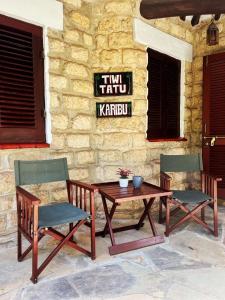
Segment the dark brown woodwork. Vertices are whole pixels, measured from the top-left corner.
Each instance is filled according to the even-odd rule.
[[[32,252],[32,273],[31,280],[33,283],[37,283],[38,276],[46,267],[54,257],[61,249],[65,244],[91,257],[91,259],[95,259],[96,255],[95,246],[95,216],[94,197],[95,187],[78,181],[67,180],[67,184],[68,198],[70,203],[76,206],[81,207],[90,214],[90,221],[84,220],[78,221],[78,224],[70,224],[69,229],[69,233],[65,235],[56,230],[51,227],[45,228],[38,228],[38,208],[41,202],[38,198],[19,186],[16,187],[17,207],[18,233],[18,261],[22,261],[31,250]],[[59,243],[56,247],[49,255],[39,267],[38,264],[38,243],[45,235],[49,235],[59,241]],[[80,246],[71,239],[79,227],[84,224],[90,228],[91,245],[91,249],[90,251]],[[22,236],[26,238],[31,244],[24,252],[22,249]],[[79,190],[79,194],[77,199],[76,190]]]
[[[106,218],[106,222],[105,226],[103,230],[96,233],[96,237],[101,235],[103,238],[106,234],[110,235],[112,246],[109,247],[109,251],[110,255],[113,255],[132,250],[164,242],[163,236],[158,235],[153,219],[151,215],[151,208],[156,197],[167,197],[173,194],[169,191],[158,187],[145,182],[142,185],[140,189],[135,189],[130,181],[127,188],[120,188],[118,182],[110,182],[108,183],[93,184],[98,188],[99,193],[101,194]],[[115,212],[117,206],[127,201],[136,201],[138,200],[142,200],[144,205],[144,210],[142,214],[138,223],[132,225],[113,228],[112,223],[112,219]],[[119,244],[116,241],[114,233],[134,229],[138,230],[144,225],[143,221],[148,217],[149,222],[153,235],[147,238]],[[112,202],[112,206],[110,212],[108,208],[108,202]]]
[[[224,161],[225,153],[225,100],[225,52],[204,57],[204,68],[203,91],[203,136],[202,140],[204,169],[208,173],[222,178],[222,182],[218,183],[218,191],[219,197],[225,199],[225,159]],[[215,137],[215,141],[211,147],[212,138]]]
[[[215,14],[214,18],[216,22],[217,21],[220,19],[221,15],[222,14]]]
[[[179,138],[180,134],[180,77],[181,63],[180,61],[169,56],[148,48],[148,114],[148,122],[147,137],[148,139],[171,138]]]
[[[191,15],[208,14],[221,14],[225,12],[225,0],[213,0],[215,1],[208,0],[197,0],[199,1],[193,0],[142,0],[140,6],[140,11],[143,18],[150,19],[161,18],[181,16],[182,17]]]
[[[0,144],[15,143],[45,143],[45,138],[44,102],[44,78],[43,49],[43,29],[40,27],[0,15]]]
[[[181,203],[179,199],[161,197],[160,201],[159,218],[160,223],[163,223],[164,220],[166,220],[166,228],[165,235],[168,237],[171,232],[181,225],[187,221],[191,219],[198,224],[202,225],[206,229],[215,236],[218,237],[218,222],[217,193],[217,186],[221,179],[207,174],[203,172],[201,174],[201,188],[202,192],[208,194],[206,195],[212,196],[210,200],[203,201],[191,209],[187,208],[187,203]],[[160,176],[160,183],[162,188],[170,189],[171,180],[172,178],[167,174],[161,171]],[[205,222],[204,209],[209,206],[213,211],[213,229]],[[171,217],[181,210],[186,213],[186,214],[171,225]],[[162,205],[164,205],[166,209],[166,215],[164,218],[162,215]],[[200,212],[201,214],[201,219],[196,215]],[[173,207],[173,210],[170,209]]]
[[[191,21],[191,25],[194,26],[198,24],[200,20],[200,16],[202,15],[196,15],[194,16],[193,16]]]

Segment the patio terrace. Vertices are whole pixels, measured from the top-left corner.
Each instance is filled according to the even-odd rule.
[[[97,259],[94,261],[79,253],[66,247],[56,256],[45,271],[40,275],[38,284],[34,285],[29,280],[31,269],[31,256],[20,263],[16,261],[16,246],[14,242],[1,240],[0,255],[1,259],[0,264],[0,300],[43,300],[80,299],[87,300],[102,299],[129,300],[134,299],[145,300],[223,300],[225,292],[224,280],[225,274],[225,207],[219,206],[219,239],[215,238],[195,223],[188,223],[180,229],[171,234],[165,243],[114,256],[109,256],[108,249],[110,238],[97,237]],[[139,231],[134,230],[124,233],[118,233],[116,236],[120,242],[142,237],[144,238],[149,230],[148,223]],[[53,244],[44,242],[40,244],[40,260],[44,258]],[[82,231],[78,237],[85,246],[90,242]],[[156,224],[160,233],[164,233],[164,226]],[[102,228],[104,221],[98,220],[97,227]]]

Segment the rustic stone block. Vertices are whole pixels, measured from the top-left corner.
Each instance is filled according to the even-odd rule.
[[[52,92],[51,91],[50,98],[50,104],[52,108],[56,108],[59,107],[60,101],[60,99],[58,93]]]
[[[7,223],[7,214],[0,214],[0,233],[4,233],[6,231]]]
[[[65,47],[64,42],[57,40],[49,39],[49,49],[50,53],[56,52],[59,53],[64,53],[65,49]]]
[[[56,89],[61,90],[66,88],[67,86],[67,78],[63,77],[64,76],[52,75],[51,73],[50,80],[50,87]]]
[[[91,130],[92,126],[92,118],[88,116],[84,116],[80,115],[76,117],[73,122],[72,128],[75,130]]]
[[[111,162],[116,163],[114,162],[120,163],[122,159],[122,152],[120,151],[99,151],[98,154],[98,163],[100,164],[105,163],[109,163]]]
[[[65,145],[65,137],[63,135],[59,135],[53,134],[52,138],[51,149],[63,149]]]
[[[74,11],[72,11],[72,14],[71,12],[70,17],[74,24],[80,27],[81,29],[88,30],[90,26],[90,19],[86,16],[78,12]]]
[[[133,147],[135,148],[139,148],[147,145],[145,144],[149,142],[146,141],[146,136],[144,132],[141,134],[133,134],[132,139],[133,137]]]
[[[110,13],[118,15],[132,15],[132,6],[131,1],[123,1],[115,2],[117,1],[113,1],[111,2],[110,2],[105,5],[105,9],[107,13]]]
[[[65,129],[68,127],[68,117],[65,115],[59,114],[61,115],[56,115],[52,118],[52,122],[53,128],[58,129],[64,130]]]
[[[81,38],[81,35],[79,31],[74,29],[72,30],[65,30],[64,33],[64,39],[65,41],[73,44],[79,42]]]
[[[70,47],[71,51],[71,58],[77,61],[86,62],[87,62],[89,58],[89,54],[88,50],[82,47],[75,46],[71,46],[73,47]]]
[[[108,36],[106,35],[97,35],[96,37],[97,49],[107,49],[108,47]]]
[[[5,195],[15,193],[15,183],[14,172],[5,171],[0,173],[0,183],[1,181],[0,188],[0,195]]]
[[[0,212],[8,210],[15,209],[16,205],[16,200],[14,196],[12,195],[9,195],[5,196],[1,196],[0,199]]]
[[[50,71],[56,72],[60,72],[61,68],[61,61],[60,59],[56,59],[50,58],[49,63],[49,67]]]
[[[91,35],[85,33],[84,32],[83,37],[84,44],[88,46],[89,47],[91,47],[93,44],[93,39]]]
[[[63,96],[63,105],[65,108],[66,109],[71,110],[75,110],[83,112],[88,112],[90,109],[90,103],[89,99],[80,97],[70,96]]]
[[[110,19],[107,15],[106,17],[102,17],[98,24],[97,33],[100,34],[106,35],[112,32],[132,32],[133,28],[132,29],[132,24],[133,20],[132,17],[120,16],[111,16]]]
[[[118,65],[122,63],[122,56],[120,51],[116,50],[102,50],[100,53],[100,60],[102,64],[102,65],[106,66],[110,66],[110,67],[114,65]]]
[[[147,154],[146,149],[143,148],[142,150],[135,150],[129,151],[123,154],[123,159],[125,163],[139,164],[137,163],[141,162],[145,162],[147,158]]]
[[[69,147],[76,148],[86,148],[90,147],[90,139],[89,135],[82,135],[76,134],[78,135],[72,134],[74,135],[68,135],[67,139],[67,143]]]
[[[79,64],[73,63],[66,63],[64,66],[64,74],[70,76],[74,76],[82,78],[87,78],[88,76],[88,69],[84,66]]]
[[[78,165],[89,164],[91,164],[95,162],[95,155],[93,151],[82,151],[77,154],[77,161]]]
[[[88,179],[89,175],[89,173],[88,169],[82,168],[74,168],[76,169],[69,170],[69,175],[71,179],[76,180],[83,180]]]
[[[113,149],[123,149],[123,147],[130,148],[132,144],[132,136],[125,133],[112,133],[110,134],[105,134],[104,137],[104,145],[103,143],[104,148]]]
[[[109,36],[109,47],[113,49],[114,48],[132,48],[133,46],[133,37],[131,33],[121,32],[117,33],[113,33],[110,35]]]
[[[87,81],[77,80],[73,80],[72,83],[73,91],[77,94],[83,95],[81,94],[92,95],[93,93],[93,84],[91,82]]]
[[[144,65],[142,66],[147,66],[147,58],[146,53],[145,51],[130,49],[127,49],[123,50],[123,63],[126,64],[134,64],[138,66]]]
[[[140,100],[136,99],[134,102],[133,114],[138,115],[145,115],[146,119],[147,118],[148,102],[145,100]]]
[[[8,153],[4,153],[0,158],[0,170],[5,170],[3,171],[8,170],[10,169],[9,158]]]

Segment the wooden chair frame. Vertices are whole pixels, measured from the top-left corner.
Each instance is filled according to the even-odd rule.
[[[31,250],[32,252],[32,273],[31,280],[33,283],[37,283],[37,279],[40,274],[65,244],[91,257],[92,261],[96,258],[95,241],[95,213],[94,194],[97,189],[90,185],[77,181],[67,180],[67,190],[69,202],[70,203],[90,213],[90,217],[89,220],[83,220],[79,221],[75,224],[71,223],[69,225],[69,233],[65,235],[56,230],[51,227],[45,228],[38,228],[38,214],[39,206],[41,202],[38,198],[19,186],[16,187],[17,208],[18,222],[18,261],[22,261]],[[38,266],[38,243],[46,234],[60,241],[59,243],[40,266]],[[73,240],[73,236],[82,224],[84,224],[90,227],[91,241],[91,251],[87,250],[80,246]],[[30,246],[24,251],[22,251],[22,235],[30,242]]]
[[[182,203],[177,199],[161,197],[160,199],[159,214],[159,223],[163,223],[166,219],[166,228],[165,235],[168,237],[170,233],[180,225],[189,220],[192,219],[198,224],[202,225],[205,228],[216,237],[218,237],[218,217],[217,194],[217,183],[223,179],[217,178],[208,174],[207,174],[202,171],[201,174],[201,191],[212,197],[211,200],[207,200],[197,204],[192,210],[188,209],[186,203]],[[172,178],[164,172],[160,172],[160,187],[170,190],[171,188],[171,182]],[[208,206],[213,210],[214,227],[212,230],[209,226],[205,221],[205,208]],[[173,216],[180,210],[184,211],[187,214],[179,220],[174,224],[170,225],[171,216]],[[166,209],[166,215],[167,216],[163,217],[163,204]],[[199,218],[196,214],[200,212],[202,216]],[[175,205],[177,207],[171,211],[171,207]]]

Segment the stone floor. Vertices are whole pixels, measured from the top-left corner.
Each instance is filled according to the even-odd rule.
[[[109,238],[97,237],[97,259],[93,261],[71,249],[66,247],[56,256],[39,278],[38,284],[34,285],[30,282],[31,260],[30,255],[25,261],[18,263],[16,259],[16,248],[15,242],[1,239],[0,250],[0,300],[28,300],[89,299],[140,300],[144,299],[162,300],[225,300],[225,207],[220,207],[220,232],[218,240],[194,223],[189,223],[178,231],[175,232],[162,244],[141,249],[114,256],[109,256],[108,249],[110,242]],[[116,234],[118,241],[125,241],[146,236],[150,230],[147,223],[141,231],[134,230]],[[53,246],[51,242],[44,240],[40,246],[40,259],[46,258],[47,250]],[[88,246],[87,236],[80,231],[78,238],[84,245]],[[157,224],[160,233],[164,232],[164,226]],[[98,221],[98,227],[103,226],[102,221]]]

